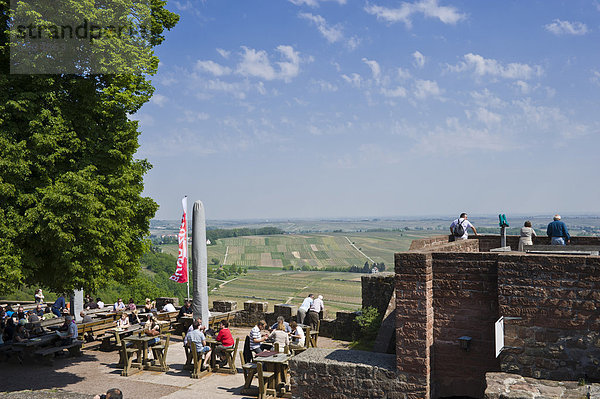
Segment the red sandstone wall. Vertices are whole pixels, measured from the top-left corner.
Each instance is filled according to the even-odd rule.
[[[536,378],[571,380],[583,379],[600,381],[600,256],[563,256],[523,255],[499,254],[498,275],[500,313],[506,316],[522,317],[521,321],[507,321],[505,327],[507,339],[504,344],[521,348],[502,354],[502,370]]]
[[[434,397],[457,396],[483,397],[485,389],[485,373],[489,371],[499,371],[500,367],[494,352],[494,323],[498,318],[497,283],[497,255],[489,253],[433,253],[433,306],[434,314],[433,376],[432,389]],[[460,349],[458,339],[461,335],[473,337],[469,351]]]

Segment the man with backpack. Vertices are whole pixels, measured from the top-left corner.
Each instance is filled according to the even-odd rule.
[[[470,223],[467,219],[467,213],[461,213],[460,217],[452,222],[450,226],[451,235],[454,237],[454,241],[459,240],[465,240],[468,238],[468,234],[467,230],[470,228],[472,229],[475,235],[477,235],[477,231],[474,225]]]

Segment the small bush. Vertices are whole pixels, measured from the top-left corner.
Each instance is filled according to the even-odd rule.
[[[359,328],[359,336],[354,338],[363,345],[360,346],[370,346],[376,339],[382,320],[382,316],[376,308],[370,307],[362,309],[361,313],[355,320]]]

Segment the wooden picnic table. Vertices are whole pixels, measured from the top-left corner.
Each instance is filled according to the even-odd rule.
[[[106,331],[107,333],[102,338],[102,344],[101,348],[105,350],[110,349],[110,344],[111,338],[115,337],[116,346],[118,350],[120,347],[120,341],[127,336],[140,331],[143,329],[143,326],[139,324],[135,324],[124,328],[115,327]]]
[[[273,389],[278,390],[281,383],[284,390],[287,390],[287,378],[289,371],[289,364],[288,362],[292,355],[284,353],[279,353],[267,352],[269,356],[261,356],[260,353],[254,356],[257,363],[262,363],[264,369],[275,373],[274,385]]]
[[[206,343],[210,346],[211,350],[210,364],[212,372],[213,371],[215,371],[216,365],[216,352],[215,354],[216,347],[222,343],[213,338],[207,337],[206,338]]]
[[[131,336],[123,338],[123,341],[132,343],[136,346],[141,349],[142,353],[142,359],[141,364],[144,369],[154,371],[164,371],[162,367],[158,365],[153,364],[153,361],[148,359],[148,354],[149,342],[154,340],[156,338],[161,338],[161,335],[153,336],[143,335],[138,336]]]
[[[51,345],[60,338],[57,333],[50,333],[44,335],[26,340],[22,342],[13,342],[12,345],[15,348],[20,348],[23,353],[28,356],[32,357],[34,352],[43,347]]]

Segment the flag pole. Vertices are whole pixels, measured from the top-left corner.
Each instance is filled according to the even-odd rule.
[[[186,217],[186,227],[185,240],[186,250],[188,247],[188,236],[187,209],[187,196],[188,195],[184,196],[184,210]],[[187,294],[186,299],[188,300],[190,299],[190,295],[189,274],[189,268],[188,266],[188,271],[187,290]],[[189,251],[186,251],[186,257],[188,252]],[[189,260],[187,261],[188,265],[189,265]]]

